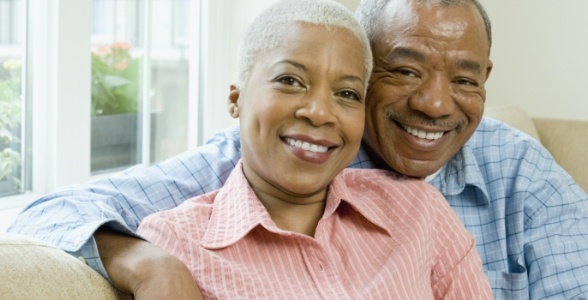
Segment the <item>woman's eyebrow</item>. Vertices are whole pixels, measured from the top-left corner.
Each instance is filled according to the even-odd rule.
[[[290,65],[300,70],[305,72],[309,70],[308,69],[305,65],[292,60],[286,59],[278,61],[273,65],[276,66],[284,64],[289,65]],[[359,83],[364,84],[364,80],[361,77],[353,75],[346,75],[341,78],[344,80],[361,82]]]
[[[308,70],[306,66],[303,64],[287,59],[283,60],[281,60],[275,63],[274,65],[278,65],[285,64],[291,65],[296,68],[301,70],[302,71],[306,71]]]

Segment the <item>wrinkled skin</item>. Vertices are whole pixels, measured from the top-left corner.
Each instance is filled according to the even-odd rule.
[[[492,68],[492,63],[489,59],[489,44],[482,19],[473,5],[461,6],[441,6],[437,4],[413,4],[414,18],[403,18],[403,22],[384,17],[389,23],[372,45],[374,56],[374,71],[371,78],[366,103],[366,128],[363,139],[383,166],[389,166],[396,171],[411,176],[423,178],[434,173],[456,154],[472,135],[482,118],[486,92],[484,86]],[[390,14],[390,7],[386,8],[385,14]]]

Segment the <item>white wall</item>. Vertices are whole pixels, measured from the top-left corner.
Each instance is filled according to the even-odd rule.
[[[524,107],[532,116],[588,120],[588,95],[584,89],[588,84],[588,1],[578,0],[555,1],[551,0],[481,0],[489,15],[493,26],[493,45],[491,57],[494,63],[494,69],[487,85],[488,94],[486,106],[518,105]]]
[[[230,126],[237,125],[238,121],[230,117],[227,110],[227,102],[230,84],[235,83],[237,78],[238,51],[240,42],[247,28],[256,16],[277,0],[210,0],[212,1],[203,1],[210,6],[203,8],[203,17],[209,19],[204,22],[209,26],[203,26],[203,40],[206,41],[201,52],[202,56],[200,65],[207,70],[201,77],[202,84],[200,96],[204,100],[200,109],[204,110],[203,121],[203,127],[201,133],[200,142],[205,141],[215,133]]]

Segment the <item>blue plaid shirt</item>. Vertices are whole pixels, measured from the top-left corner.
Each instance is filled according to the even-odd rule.
[[[588,196],[554,160],[552,156],[536,140],[497,121],[484,118],[472,138],[452,160],[448,162],[430,182],[440,190],[469,230],[474,236],[496,299],[585,299],[588,294]],[[117,175],[77,187],[70,187],[34,201],[19,216],[8,230],[42,239],[58,246],[75,256],[83,256],[89,265],[108,278],[102,265],[92,234],[103,224],[117,230],[133,234],[144,217],[154,212],[175,207],[187,199],[220,188],[241,156],[238,128],[232,128],[216,135],[201,147],[150,167],[137,166]],[[365,151],[361,151],[349,167],[375,168]]]

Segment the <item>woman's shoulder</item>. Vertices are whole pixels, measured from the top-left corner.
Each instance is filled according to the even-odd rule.
[[[348,184],[356,185],[356,184],[368,187],[373,186],[381,186],[383,185],[388,187],[413,186],[424,187],[425,189],[434,188],[421,179],[404,175],[393,171],[376,169],[345,168],[341,174],[347,183]]]

